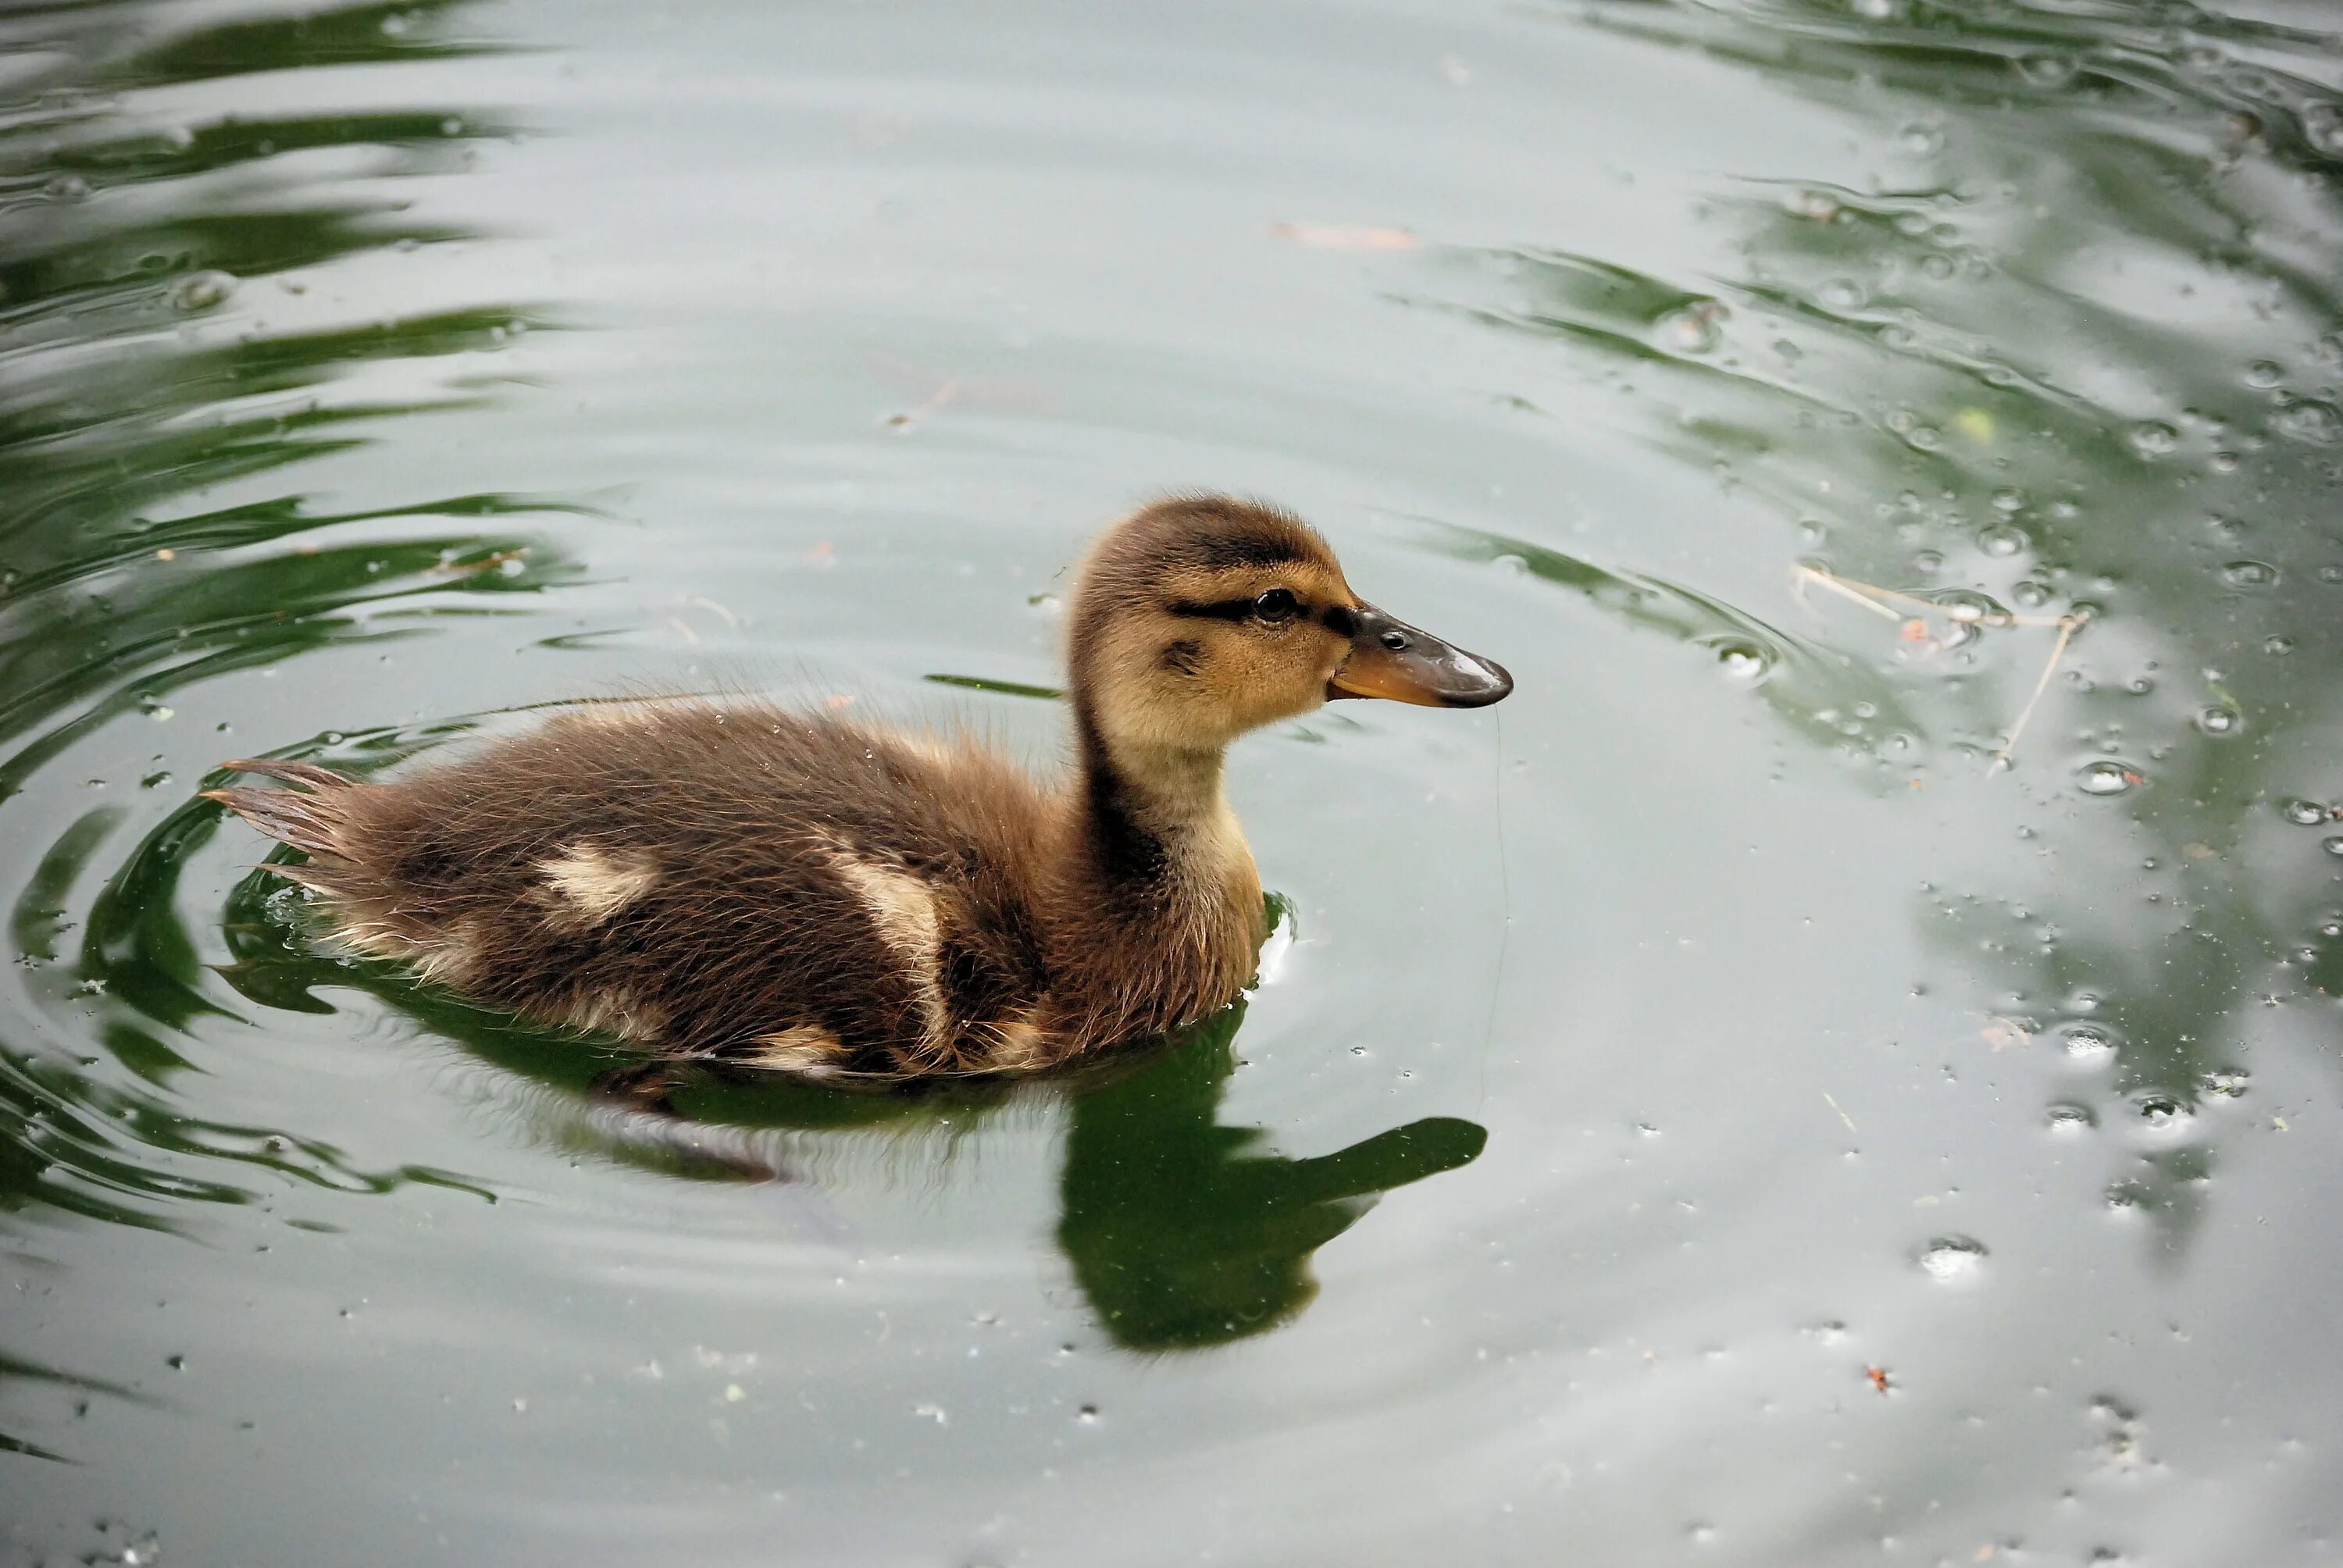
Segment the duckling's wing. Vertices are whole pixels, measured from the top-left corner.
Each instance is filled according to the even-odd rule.
[[[980,759],[831,719],[745,705],[720,709],[679,705],[564,716],[528,732],[386,783],[357,785],[308,764],[245,764],[305,789],[223,789],[211,794],[266,833],[313,856],[292,878],[317,890],[340,940],[359,950],[407,962],[479,1001],[683,1051],[733,1055],[799,1070],[933,1070],[959,1063],[963,1039],[988,1042],[987,1059],[1024,1045],[1043,981],[1022,877],[1039,797],[1006,771],[983,789]]]

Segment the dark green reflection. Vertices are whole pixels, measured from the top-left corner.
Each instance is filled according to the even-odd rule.
[[[279,477],[374,439],[384,419],[478,407],[508,380],[493,360],[523,331],[556,325],[524,301],[344,303],[336,269],[399,253],[427,271],[435,245],[479,236],[418,217],[409,180],[450,173],[515,126],[498,114],[437,101],[425,85],[397,107],[274,109],[233,81],[195,95],[188,84],[335,65],[381,67],[487,48],[457,30],[452,0],[406,0],[236,15],[234,7],[38,5],[0,11],[0,327],[9,365],[0,399],[0,834],[25,834],[22,799],[95,731],[202,683],[337,644],[420,635],[437,616],[481,614],[577,575],[570,554],[538,531],[582,509],[546,497],[417,494],[357,511]],[[9,893],[11,955],[33,1010],[0,1020],[0,1230],[15,1268],[43,1268],[56,1227],[95,1223],[200,1236],[204,1205],[260,1203],[294,1182],[363,1193],[461,1179],[418,1167],[365,1170],[335,1147],[289,1131],[190,1115],[180,1092],[196,1031],[225,1013],[175,906],[181,863],[216,827],[209,812],[86,811]],[[0,1450],[50,1455],[71,1446],[15,1434],[44,1390],[126,1399],[119,1387],[49,1370],[20,1348],[0,1360],[0,1394],[13,1393]]]
[[[851,1090],[700,1064],[649,1061],[587,1039],[528,1027],[414,984],[390,967],[318,958],[294,911],[297,897],[271,878],[251,877],[235,890],[226,929],[237,961],[223,973],[247,998],[274,1006],[317,1010],[319,986],[362,988],[491,1063],[561,1091],[556,1103],[538,1108],[536,1131],[564,1147],[641,1169],[694,1180],[798,1180],[818,1144],[795,1136],[884,1129],[957,1140],[981,1115],[1040,1092],[1064,1100],[1069,1122],[1057,1240],[1105,1331],[1121,1347],[1148,1352],[1209,1346],[1262,1332],[1292,1319],[1314,1297],[1311,1254],[1355,1222],[1379,1193],[1471,1162],[1487,1141],[1483,1128],[1458,1118],[1423,1118],[1322,1157],[1293,1159],[1265,1149],[1261,1130],[1222,1123],[1219,1114],[1243,1010],[1241,1005],[1176,1037],[1044,1085],[981,1081],[915,1084],[891,1091]]]
[[[1073,1103],[1062,1181],[1063,1212],[1057,1237],[1108,1333],[1127,1349],[1158,1351],[1209,1346],[1262,1332],[1297,1314],[1317,1292],[1307,1265],[1316,1249],[1351,1227],[1380,1192],[1467,1164],[1483,1151],[1487,1132],[1473,1121],[1443,1117],[1419,1119],[1324,1156],[1296,1160],[1265,1150],[1261,1130],[1221,1124],[1217,1114],[1231,1071],[1241,1008],[1201,1030],[1141,1074],[1081,1094]]]
[[[500,118],[443,104],[352,114],[196,114],[165,124],[139,99],[140,89],[326,64],[388,65],[479,49],[452,32],[448,0],[331,7],[265,17],[119,17],[108,8],[52,8],[0,19],[0,53],[43,63],[0,106],[0,186],[19,196],[0,206],[0,327],[11,348],[10,390],[0,401],[0,803],[92,729],[188,685],[335,643],[414,634],[414,619],[574,578],[567,554],[515,525],[579,509],[546,498],[488,495],[412,499],[361,513],[320,508],[300,491],[261,491],[266,475],[364,443],[385,417],[473,407],[498,395],[499,377],[454,367],[424,391],[408,376],[390,398],[369,390],[380,367],[499,353],[522,332],[554,325],[543,310],[508,300],[341,319],[314,305],[337,264],[394,249],[416,254],[478,234],[417,220],[399,182],[454,168],[481,139],[513,133]],[[371,159],[367,186],[321,177],[299,153],[328,149]],[[224,200],[217,179],[229,173],[247,194]],[[245,498],[225,505],[206,494],[233,485]],[[135,185],[138,200],[106,199]]]

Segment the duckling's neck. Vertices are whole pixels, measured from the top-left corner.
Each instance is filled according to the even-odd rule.
[[[1078,713],[1079,779],[1074,802],[1090,857],[1105,885],[1155,896],[1218,890],[1232,879],[1251,880],[1251,855],[1222,791],[1224,749],[1184,749],[1111,739],[1091,713]]]
[[[1236,999],[1252,972],[1262,931],[1262,894],[1252,856],[1222,790],[1222,751],[1151,746],[1129,737],[1112,738],[1077,699],[1077,775],[1061,802],[1059,849],[1040,910],[1042,944],[1052,976],[1051,1026],[1091,1045],[1155,1034],[1204,1017]]]

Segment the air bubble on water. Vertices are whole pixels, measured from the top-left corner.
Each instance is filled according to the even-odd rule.
[[[2048,1128],[2055,1133],[2073,1135],[2089,1131],[2096,1123],[2096,1116],[2087,1106],[2072,1103],[2058,1103],[2049,1107],[2046,1117]]]
[[[1916,1261],[1920,1269],[1936,1282],[1948,1284],[1964,1283],[1976,1279],[1981,1273],[1987,1249],[1975,1239],[1958,1234],[1934,1238],[1918,1255]]]
[[[2069,1022],[2059,1029],[2065,1053],[2069,1060],[2081,1064],[2097,1066],[2112,1060],[2119,1049],[2119,1042],[2113,1031],[2097,1023]]]
[[[2343,108],[2332,104],[2318,104],[2306,110],[2301,116],[2301,127],[2306,141],[2319,152],[2332,156],[2343,156]]]
[[[2206,734],[2215,736],[2228,736],[2236,733],[2242,728],[2242,718],[2235,709],[2223,706],[2212,706],[2200,710],[2196,719],[2197,727]]]
[[[174,310],[190,314],[211,309],[226,302],[234,292],[236,281],[233,276],[218,270],[206,270],[190,275],[178,280],[169,291],[168,303]]]
[[[2066,56],[2047,54],[2037,54],[2023,57],[2017,63],[2018,69],[2027,81],[2037,85],[2051,87],[2062,86],[2077,74],[2074,62]]]
[[[2323,847],[2329,855],[2343,858],[2343,835],[2330,837],[2323,840]]]
[[[2151,458],[2167,455],[2177,447],[2179,432],[2173,427],[2159,421],[2145,421],[2132,427],[2128,435],[2129,442],[2136,452],[2143,457]]]
[[[79,175],[65,174],[51,179],[43,189],[52,200],[66,203],[76,203],[85,199],[91,193],[90,183]]]
[[[2025,531],[2014,526],[2002,526],[1985,529],[1979,536],[1979,546],[1990,556],[2007,558],[2022,553],[2027,548],[2028,540]]]
[[[1850,310],[1861,307],[1868,297],[1861,285],[1854,279],[1841,277],[1826,281],[1819,288],[1817,297],[1822,304],[1835,310]]]
[[[2293,439],[2321,446],[2332,446],[2343,441],[2343,412],[2333,404],[2319,399],[2288,399],[2271,421],[2273,429]]]
[[[1654,326],[1657,346],[1679,354],[1706,354],[1717,347],[1722,340],[1722,323],[1730,317],[1726,307],[1715,299],[1699,299],[1661,317]]]
[[[2098,760],[2087,765],[2077,772],[2077,788],[2085,794],[2101,797],[2121,795],[2143,781],[2141,774],[2119,762],[2109,760]]]
[[[1077,1413],[1078,1421],[1085,1424],[1095,1423],[1100,1418],[1100,1410],[1096,1405],[1085,1403],[1080,1407]]]
[[[2288,821],[2299,826],[2313,826],[2321,824],[2330,819],[2330,809],[2324,804],[2305,799],[2297,798],[2287,800],[2280,809]]]
[[[2194,1119],[2193,1108],[2179,1096],[2163,1091],[2147,1090],[2133,1095],[2131,1102],[2135,1113],[2143,1126],[2154,1131],[2171,1132],[2182,1130]]]
[[[2259,358],[2249,365],[2244,377],[2247,386],[2261,389],[2268,389],[2277,386],[2284,374],[2282,368],[2276,361]]]
[[[1921,123],[1912,123],[1902,127],[1898,134],[1900,148],[1908,155],[1919,156],[1932,156],[1942,150],[1945,139],[1942,130],[1936,126]]]
[[[1954,623],[1960,626],[1971,627],[2005,618],[2007,613],[2003,606],[1987,595],[1969,589],[1951,589],[1930,596]]]
[[[2228,563],[2222,569],[2222,577],[2230,586],[2242,588],[2259,588],[2273,586],[2278,581],[2279,572],[2275,566],[2257,560],[2242,559]]]
[[[1774,656],[1771,650],[1752,639],[1725,637],[1709,643],[1720,669],[1728,678],[1739,682],[1754,682],[1765,676],[1773,666]]]
[[[2012,597],[2021,607],[2030,609],[2038,608],[2049,602],[2052,594],[2046,585],[2030,580],[2023,580],[2013,587]]]

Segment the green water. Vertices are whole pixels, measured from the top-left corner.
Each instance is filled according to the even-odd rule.
[[[14,962],[0,997],[0,1563],[2320,1563],[2343,1554],[2343,30],[2323,1],[1921,0],[786,6],[120,0],[0,15],[0,873]],[[522,722],[535,705],[642,687],[757,689],[881,715],[969,714],[1042,766],[1059,752],[1059,575],[1093,528],[1155,490],[1200,485],[1268,495],[1321,524],[1363,594],[1510,667],[1516,696],[1473,715],[1348,703],[1242,745],[1231,784],[1279,914],[1262,982],[1239,1016],[1066,1081],[893,1098],[707,1077],[677,1087],[680,1123],[627,1117],[588,1091],[625,1061],[312,951],[253,834],[195,799],[225,757],[287,750],[362,769]]]

